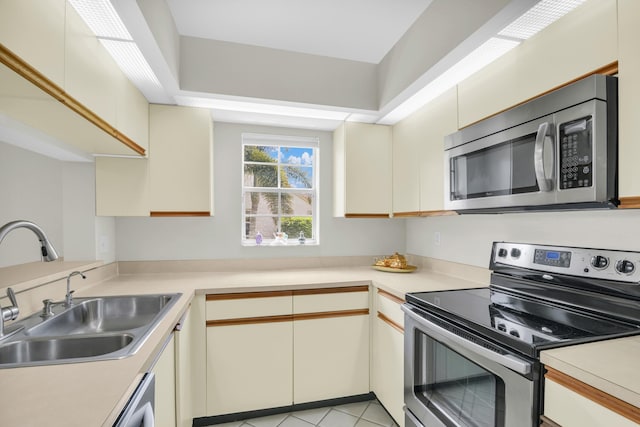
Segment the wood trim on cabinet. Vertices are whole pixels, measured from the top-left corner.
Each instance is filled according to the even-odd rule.
[[[405,303],[405,300],[390,293],[390,292],[380,289],[377,290],[378,295],[386,298],[396,303],[401,304]]]
[[[419,211],[410,211],[406,212],[393,212],[393,217],[398,218],[417,217],[419,217],[421,212]]]
[[[245,299],[259,298],[280,297],[284,297],[293,295],[291,290],[284,290],[282,291],[246,292],[236,293],[206,294],[206,301],[230,300]]]
[[[122,133],[84,105],[67,93],[59,86],[45,76],[17,55],[0,43],[0,63],[2,63],[46,93],[97,127],[135,152],[144,157],[146,150]]]
[[[151,211],[150,214],[151,217],[206,217],[211,216],[210,211]]]
[[[205,325],[208,327],[244,325],[271,323],[294,321],[311,320],[344,317],[367,315],[369,314],[369,309],[355,309],[351,310],[345,310],[307,313],[266,316],[255,317],[207,320]]]
[[[208,320],[206,322],[206,327],[227,326],[259,324],[270,323],[289,322],[293,320],[293,315],[289,314],[284,315],[264,316],[259,317],[239,318]]]
[[[449,216],[458,215],[457,211],[445,210],[431,210],[429,211],[421,211],[399,212],[394,212],[393,217],[401,218],[412,217],[422,217],[445,216]]]
[[[377,317],[381,320],[389,325],[398,331],[404,334],[404,328],[400,325],[384,314],[378,311],[377,313]]]
[[[502,113],[506,111],[526,103],[556,90],[569,85],[589,76],[598,74],[610,76],[615,76],[618,72],[618,60],[613,62],[592,71],[584,74],[564,83],[550,89],[537,95],[490,115],[462,127],[461,129],[471,126],[479,122]]]
[[[345,213],[344,216],[346,218],[389,218],[391,214],[377,214],[357,213]]]
[[[293,314],[293,321],[310,320],[323,319],[341,317],[368,315],[370,310],[368,309],[359,309],[345,310],[333,311],[319,312],[305,313]]]
[[[552,368],[546,367],[545,379],[551,380],[576,393],[636,423],[640,423],[640,408],[615,397],[596,388],[559,371]]]
[[[640,197],[620,197],[620,203],[618,207],[618,208],[625,209],[633,209],[640,208]]]
[[[363,292],[368,292],[369,288],[368,285],[362,285],[358,286],[338,287],[327,288],[305,289],[298,289],[292,291],[294,296],[311,295],[333,294],[340,293]]]

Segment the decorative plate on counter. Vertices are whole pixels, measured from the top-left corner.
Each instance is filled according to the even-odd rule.
[[[416,266],[408,265],[404,268],[397,268],[381,266],[377,265],[373,265],[372,267],[377,270],[381,271],[397,273],[409,273],[414,271],[418,268]]]

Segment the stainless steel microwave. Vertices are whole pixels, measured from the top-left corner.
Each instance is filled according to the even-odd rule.
[[[458,211],[462,213],[515,211],[552,209],[613,208],[619,204],[617,190],[617,154],[618,132],[617,105],[617,77],[593,75],[465,128],[445,137],[445,209]]]

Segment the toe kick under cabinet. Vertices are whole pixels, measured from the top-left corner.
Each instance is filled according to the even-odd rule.
[[[320,400],[369,393],[369,286],[363,285],[330,288],[207,295],[206,307],[207,327],[207,414],[211,416],[279,407]]]

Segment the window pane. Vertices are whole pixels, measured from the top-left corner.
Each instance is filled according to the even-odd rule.
[[[283,188],[313,188],[313,167],[305,167],[287,166],[283,167],[284,173],[281,179],[282,183],[281,184]]]
[[[281,200],[282,214],[298,216],[311,216],[313,213],[312,206],[313,208],[313,198],[311,194],[306,192],[302,193],[293,192],[289,192],[281,195]]]
[[[277,166],[275,165],[245,164],[244,169],[244,185],[247,187],[278,187]]]
[[[282,231],[288,234],[289,239],[296,239],[300,237],[300,232],[304,232],[304,237],[308,239],[310,238],[314,238],[312,231],[313,229],[312,217],[306,217],[298,216],[296,217],[283,217],[281,220],[281,225]]]
[[[267,146],[256,146],[246,145],[244,151],[244,161],[251,162],[277,163],[278,159],[278,151],[277,147]]]
[[[261,233],[264,239],[273,239],[277,230],[277,216],[251,216],[247,215],[245,219],[245,234],[247,239],[254,239],[258,231]]]
[[[245,215],[278,215],[279,211],[278,200],[278,193],[274,192],[245,192]]]
[[[281,147],[281,163],[286,164],[298,165],[303,166],[313,166],[314,162],[313,155],[313,148],[286,147]]]

